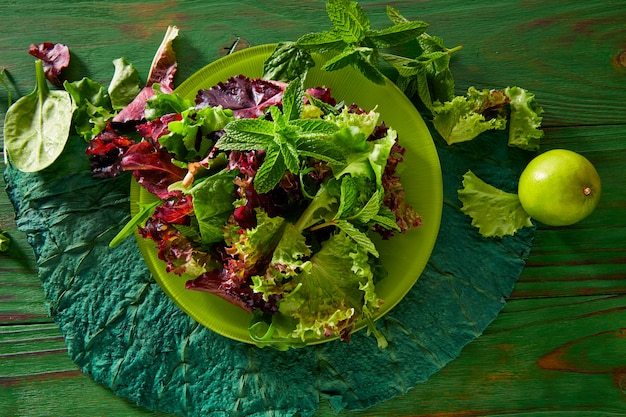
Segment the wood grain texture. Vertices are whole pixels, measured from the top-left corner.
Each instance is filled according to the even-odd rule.
[[[390,3],[408,17],[430,22],[429,33],[442,36],[448,46],[463,45],[463,49],[454,55],[452,66],[459,94],[472,85],[485,89],[516,85],[532,90],[545,111],[543,149],[566,148],[582,153],[596,165],[603,181],[603,196],[595,215],[574,226],[554,229],[539,225],[529,262],[503,312],[479,339],[468,346],[449,366],[404,396],[363,411],[339,415],[370,416],[613,416],[626,415],[626,173],[626,3],[599,0],[562,2],[524,1],[362,1],[374,27],[387,25],[383,7]],[[66,75],[73,80],[86,76],[107,84],[113,72],[112,59],[125,56],[145,75],[168,24],[179,25],[182,35],[174,42],[180,66],[176,80],[181,80],[220,56],[238,35],[252,45],[294,39],[304,33],[328,28],[323,1],[296,2],[281,0],[271,4],[250,0],[231,2],[203,1],[47,1],[22,0],[3,2],[0,18],[0,68],[5,68],[14,84],[14,99],[34,88],[34,59],[27,54],[28,45],[45,41],[68,43],[74,59]],[[34,258],[24,235],[15,229],[12,208],[5,195],[0,192],[0,227],[8,230],[13,241],[9,252],[0,254],[0,416],[165,416],[137,407],[95,383],[69,360],[58,328],[48,316]],[[0,128],[7,108],[7,93],[0,87]],[[317,415],[330,417],[334,413],[325,405]]]

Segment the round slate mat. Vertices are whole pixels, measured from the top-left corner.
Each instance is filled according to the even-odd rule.
[[[457,356],[465,345],[478,337],[502,309],[519,276],[530,250],[535,228],[528,228],[503,239],[484,239],[461,211],[457,191],[468,168],[487,182],[506,191],[515,192],[517,179],[531,155],[506,146],[505,132],[487,133],[471,142],[448,147],[431,128],[437,144],[444,177],[444,206],[440,233],[428,265],[415,286],[396,308],[376,323],[389,341],[388,349],[378,350],[375,338],[362,331],[353,335],[350,343],[336,341],[285,352],[243,344],[218,335],[192,321],[168,299],[150,275],[133,238],[112,250],[107,244],[129,218],[129,175],[112,181],[92,179],[82,139],[72,138],[61,159],[47,170],[29,175],[8,167],[5,172],[7,192],[14,205],[19,229],[26,233],[36,255],[41,281],[51,312],[64,334],[71,358],[86,373],[118,394],[151,409],[187,416],[312,416],[322,401],[329,401],[334,410],[365,408],[398,395],[423,382]]]

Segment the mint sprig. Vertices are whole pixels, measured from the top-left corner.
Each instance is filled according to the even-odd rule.
[[[311,53],[323,54],[325,60],[321,68],[326,71],[332,71],[351,66],[359,71],[368,79],[378,84],[385,84],[385,78],[381,70],[381,61],[388,63],[397,73],[396,85],[410,97],[416,96],[423,104],[427,111],[432,111],[433,103],[449,101],[454,97],[454,81],[450,68],[450,56],[462,47],[447,48],[441,38],[427,34],[428,23],[418,20],[410,21],[394,8],[388,5],[386,11],[392,25],[382,29],[373,29],[369,18],[358,3],[345,0],[327,0],[326,10],[333,27],[327,31],[305,34],[296,41],[280,43],[264,64],[264,78],[288,82],[307,73],[315,64]],[[389,51],[383,51],[406,43],[415,42],[416,55],[409,57],[398,55]]]
[[[426,30],[428,24],[422,21],[406,21],[395,23],[391,26],[380,30],[372,29],[370,20],[360,5],[356,2],[351,2],[347,0],[328,0],[326,4],[326,11],[333,26],[331,30],[315,33],[307,34],[299,38],[296,42],[280,45],[268,59],[267,63],[272,62],[287,62],[292,58],[300,65],[282,66],[268,71],[269,64],[265,66],[266,71],[263,77],[286,81],[290,81],[308,71],[315,64],[310,57],[311,53],[333,53],[322,66],[323,70],[333,71],[348,66],[352,66],[360,71],[369,79],[378,84],[384,84],[385,78],[379,68],[379,49],[388,48],[402,44],[415,39]]]
[[[341,163],[344,159],[341,149],[326,139],[338,130],[338,126],[333,122],[322,119],[301,119],[304,100],[304,90],[301,79],[290,82],[284,92],[282,110],[275,106],[270,106],[267,117],[254,119],[238,119],[230,122],[224,127],[225,134],[214,144],[218,149],[247,151],[256,150],[263,150],[266,157],[255,175],[254,184],[256,191],[260,193],[266,193],[272,190],[280,181],[286,170],[296,175],[300,174],[303,159],[310,157],[333,163]]]

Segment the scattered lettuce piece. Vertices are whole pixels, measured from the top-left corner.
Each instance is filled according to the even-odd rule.
[[[484,182],[469,169],[463,177],[463,188],[457,191],[459,198],[463,204],[461,211],[468,215],[472,218],[472,225],[478,228],[483,237],[502,237],[506,235],[513,235],[517,230],[527,226],[532,226],[531,218],[524,210],[516,194],[504,192]]]
[[[43,62],[43,67],[46,79],[55,86],[60,87],[63,83],[60,77],[62,70],[68,66],[70,62],[70,55],[69,48],[63,44],[48,42],[44,42],[37,45],[31,44],[29,48],[29,54],[35,57]]]
[[[538,151],[540,146],[540,139],[544,136],[544,132],[540,129],[542,118],[543,109],[536,103],[534,94],[524,89],[515,86],[505,88],[505,93],[510,100],[510,107],[511,109],[509,127],[509,138],[508,145],[531,151]]]
[[[435,128],[449,145],[474,139],[481,133],[490,130],[505,130],[507,121],[504,105],[508,103],[508,97],[500,90],[478,90],[471,86],[465,96],[456,96],[450,101],[442,103],[437,101],[433,105],[433,123]]]

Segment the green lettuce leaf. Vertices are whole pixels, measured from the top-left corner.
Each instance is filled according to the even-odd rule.
[[[540,146],[540,139],[544,136],[544,132],[540,129],[542,118],[543,109],[536,103],[534,94],[524,89],[517,87],[509,87],[505,89],[505,94],[509,97],[511,110],[510,114],[509,131],[509,138],[508,145],[531,151],[538,151]]]
[[[167,114],[178,113],[182,113],[187,110],[195,107],[194,102],[191,100],[184,99],[175,93],[165,93],[161,90],[161,86],[158,84],[153,84],[152,87],[155,92],[155,94],[146,101],[145,116],[146,120],[153,120]]]
[[[87,141],[91,140],[99,133],[105,129],[108,120],[112,119],[115,114],[109,95],[104,86],[88,78],[84,78],[78,81],[72,82],[65,81],[64,86],[65,90],[70,94],[76,105],[76,109],[73,116],[73,125],[76,132]]]
[[[224,110],[221,106],[215,107],[208,106],[198,110],[192,107],[185,110],[181,113],[181,120],[176,120],[168,123],[169,134],[159,137],[159,143],[169,151],[175,154],[178,160],[189,162],[200,159],[209,153],[213,145],[213,141],[205,136],[209,133],[222,130],[229,122],[233,120],[233,115],[231,109]],[[197,139],[200,134],[200,140]]]
[[[486,183],[479,178],[470,170],[463,177],[463,188],[458,191],[458,195],[463,205],[461,210],[472,218],[472,225],[478,228],[483,237],[502,237],[506,235],[513,235],[518,230],[526,226],[532,226],[531,218],[522,207],[517,195],[500,190]]]
[[[343,232],[339,232],[326,241],[318,251],[302,267],[302,272],[292,278],[295,288],[284,296],[279,305],[279,314],[274,316],[275,337],[302,341],[309,337],[337,336],[349,332],[356,321],[361,318],[371,319],[382,303],[373,290],[373,272],[370,266],[368,252]]]
[[[237,173],[236,170],[230,172],[226,170],[223,170],[218,173],[204,179],[193,186],[189,192],[193,197],[194,211],[198,222],[203,245],[207,245],[213,243],[221,241],[224,239],[223,227],[233,211],[233,206],[234,200],[233,193],[235,189],[234,179]]]
[[[499,90],[490,90],[484,89],[480,91],[471,86],[466,96],[456,96],[451,101],[433,103],[433,123],[435,128],[449,145],[474,139],[481,133],[490,130],[505,130],[507,121],[503,106],[508,103],[508,98]]]
[[[135,67],[122,57],[113,61],[115,71],[108,88],[108,93],[110,97],[113,109],[120,110],[127,106],[139,93],[142,89],[143,86],[140,79],[139,74]]]

